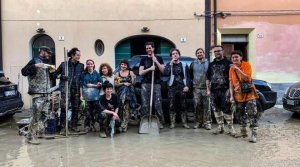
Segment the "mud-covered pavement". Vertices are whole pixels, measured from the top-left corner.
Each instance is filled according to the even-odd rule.
[[[284,110],[279,106],[266,111],[261,119],[257,144],[249,143],[247,139],[236,139],[224,134],[215,136],[211,134],[213,132],[202,129],[193,130],[195,129],[186,130],[178,126],[173,131],[168,128],[163,129],[159,135],[137,134],[138,127],[130,127],[127,133],[118,134],[113,138],[99,138],[97,132],[77,137],[73,137],[49,140],[41,139],[41,145],[28,145],[23,137],[17,134],[17,126],[14,121],[20,119],[17,114],[12,120],[1,121],[0,128],[0,166],[28,166],[49,166],[53,167],[64,166],[76,167],[107,166],[126,166],[130,167],[147,166],[184,166],[188,167],[195,166],[233,166],[242,167],[259,166],[263,167],[270,166],[300,166],[300,118],[295,117],[292,113]],[[238,129],[238,124],[234,126]]]

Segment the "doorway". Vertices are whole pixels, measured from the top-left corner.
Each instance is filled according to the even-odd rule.
[[[55,65],[56,64],[55,61],[56,63],[55,54],[55,45],[54,41],[50,36],[43,34],[44,35],[39,35],[35,37],[34,38],[32,44],[32,58],[37,57],[35,56],[39,56],[39,50],[40,46],[48,46],[51,50],[53,53],[51,57],[50,56],[50,60],[49,64]]]
[[[244,57],[242,58],[246,61],[248,61],[248,57],[247,53],[248,53],[247,49],[248,45],[248,35],[240,34],[222,34],[222,44],[224,52],[223,52],[225,57],[229,60],[230,60],[231,52],[234,50],[240,50],[243,54]]]

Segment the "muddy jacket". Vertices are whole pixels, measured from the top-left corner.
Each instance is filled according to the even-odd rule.
[[[185,87],[186,86],[190,87],[190,83],[189,70],[188,66],[184,63],[180,62],[179,64],[175,64],[171,65],[170,63],[167,63],[164,70],[164,75],[170,76],[170,78],[168,82],[169,87],[176,87],[179,89],[181,89]]]
[[[69,83],[69,87],[71,88],[78,89],[79,91],[80,87],[80,77],[84,69],[84,64],[80,63],[81,62],[72,63],[70,59],[68,62],[68,74],[69,80],[68,78]],[[62,62],[58,68],[57,69],[54,75],[55,78],[58,78],[59,75],[64,76],[66,76],[65,71],[65,62]],[[65,80],[60,79],[60,81],[59,85],[62,92],[64,92]]]
[[[197,59],[191,63],[190,68],[190,75],[191,79],[193,82],[193,88],[207,89],[206,88],[206,73],[208,69],[209,62],[208,62],[206,58],[202,63]]]
[[[44,94],[48,93],[51,85],[51,83],[49,75],[49,69],[47,68],[39,68],[35,67],[35,64],[40,63],[48,63],[46,59],[44,59],[39,56],[35,58],[34,58],[30,61],[28,63],[25,67],[23,67],[21,71],[23,76],[27,76],[28,78],[29,86],[28,93],[31,94]]]

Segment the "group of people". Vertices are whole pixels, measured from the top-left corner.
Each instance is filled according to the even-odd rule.
[[[159,128],[163,129],[165,125],[165,121],[162,107],[161,84],[161,75],[169,76],[168,87],[168,96],[170,103],[169,109],[170,123],[170,130],[176,127],[176,113],[179,111],[183,127],[189,129],[190,127],[187,122],[186,95],[192,88],[195,116],[196,119],[193,128],[197,129],[202,127],[208,130],[212,128],[212,120],[211,113],[213,112],[218,126],[213,133],[218,134],[224,133],[224,118],[228,126],[228,133],[235,137],[247,137],[247,123],[250,122],[251,136],[249,142],[256,142],[257,130],[257,115],[256,100],[258,97],[251,77],[252,73],[251,65],[247,62],[243,60],[243,54],[239,51],[232,51],[230,62],[223,54],[223,47],[218,45],[213,48],[215,59],[210,63],[205,57],[204,49],[200,48],[195,51],[196,59],[189,65],[180,61],[181,54],[179,49],[171,49],[170,53],[171,61],[164,66],[163,58],[154,54],[154,42],[146,42],[145,47],[147,55],[141,59],[139,69],[139,75],[143,76],[143,80],[141,86],[141,111],[139,111],[134,87],[136,76],[129,68],[129,62],[124,59],[120,62],[120,71],[113,74],[111,66],[106,63],[100,64],[99,71],[95,70],[95,62],[91,59],[87,59],[85,69],[84,64],[80,63],[80,50],[77,48],[72,48],[68,53],[69,60],[62,62],[52,75],[49,74],[48,61],[52,53],[50,48],[45,46],[40,47],[39,55],[31,60],[22,70],[23,76],[28,76],[29,86],[29,94],[32,95],[32,108],[33,114],[29,126],[29,132],[27,136],[27,141],[32,144],[39,144],[38,137],[43,137],[45,131],[43,125],[43,113],[46,113],[49,108],[49,92],[51,84],[50,76],[60,80],[59,87],[62,96],[60,110],[60,118],[61,134],[69,133],[65,129],[66,113],[66,105],[71,107],[72,114],[70,123],[70,131],[79,132],[78,125],[78,114],[81,108],[80,104],[85,104],[85,110],[84,132],[96,131],[95,124],[98,121],[100,128],[100,137],[113,136],[116,128],[120,132],[126,132],[128,127],[128,123],[132,115],[141,117],[148,114],[150,109],[151,88],[153,85],[153,98],[154,114],[159,118]],[[233,124],[233,112],[232,107],[241,112],[240,121],[240,132],[236,133]],[[251,86],[251,91],[245,91],[241,83],[246,83]],[[69,103],[65,102],[69,99]]]

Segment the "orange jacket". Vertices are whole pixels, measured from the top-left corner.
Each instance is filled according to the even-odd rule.
[[[258,97],[257,92],[256,94],[256,89],[253,83],[252,82],[252,68],[250,63],[243,61],[239,67],[247,76],[246,80],[243,80],[241,74],[237,71],[233,70],[235,69],[231,67],[229,73],[229,79],[233,87],[233,94],[235,101],[240,102],[245,102],[253,99],[257,99]],[[253,91],[249,93],[242,93],[241,90],[239,82],[251,82],[254,91]]]

